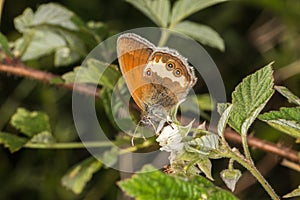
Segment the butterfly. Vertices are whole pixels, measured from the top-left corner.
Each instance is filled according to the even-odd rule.
[[[187,59],[180,55],[176,50],[165,47],[157,47],[146,39],[134,33],[126,33],[119,36],[117,40],[117,48],[118,60],[122,74],[124,78],[133,99],[137,105],[141,110],[141,123],[146,126],[150,125],[154,126],[157,134],[161,130],[164,124],[170,117],[170,112],[176,105],[184,100],[190,90],[195,84],[197,80],[195,76],[193,67],[189,66]]]

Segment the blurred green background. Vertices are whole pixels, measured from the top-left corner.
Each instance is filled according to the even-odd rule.
[[[228,98],[236,85],[246,76],[270,62],[274,61],[276,84],[286,86],[297,95],[300,96],[300,28],[300,0],[249,0],[247,1],[231,1],[211,7],[191,16],[190,19],[213,27],[225,41],[226,48],[224,52],[205,46],[217,65],[224,81]],[[13,154],[0,146],[0,200],[17,199],[116,199],[122,196],[115,182],[120,179],[119,172],[111,169],[104,169],[97,173],[81,195],[77,196],[66,190],[61,185],[61,178],[72,165],[89,156],[87,150],[56,150],[24,149]],[[0,73],[0,130],[13,131],[9,124],[10,117],[19,106],[32,110],[43,110],[49,115],[53,131],[58,141],[66,141],[77,140],[76,132],[72,121],[71,92],[31,80]],[[103,22],[112,33],[116,33],[133,28],[151,26],[156,26],[146,16],[125,1],[117,0],[106,1],[102,0],[67,0],[50,2],[58,2],[74,12],[85,21],[93,20]],[[50,1],[24,0],[16,0],[12,1],[5,1],[2,13],[0,31],[11,40],[15,40],[19,34],[14,28],[13,19],[22,13],[26,7],[31,7],[34,11],[39,5]],[[279,195],[286,194],[299,185],[300,175],[294,171],[282,166],[278,165],[269,170],[268,179]],[[277,141],[281,134],[261,123],[256,123],[253,129],[256,130],[256,135],[267,139]],[[253,195],[262,199],[269,199],[260,186],[256,184],[238,195],[243,199],[252,199]],[[276,94],[268,105],[266,109],[277,109],[281,106],[288,105],[284,98]],[[227,166],[223,160],[214,162],[214,170],[217,184],[223,186],[222,182],[217,178],[220,170]],[[41,69],[47,69],[49,64],[46,59],[32,64]],[[69,70],[71,66],[64,68],[50,69],[52,73],[61,74]],[[264,155],[259,151],[253,150],[255,160],[259,160]],[[198,93],[205,92],[205,88],[197,87]],[[99,101],[99,109],[103,109]]]

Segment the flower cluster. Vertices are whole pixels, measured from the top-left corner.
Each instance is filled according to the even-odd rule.
[[[161,133],[156,140],[159,144],[161,146],[160,150],[163,151],[171,152],[169,159],[171,163],[175,160],[177,156],[183,153],[184,149],[183,137],[182,136],[180,132],[180,128],[177,124],[173,123],[172,123],[162,129]]]
[[[161,133],[156,140],[159,144],[161,146],[160,150],[163,151],[171,152],[176,151],[182,151],[184,145],[182,141],[183,138],[179,131],[179,126],[173,123],[167,126],[162,129]]]

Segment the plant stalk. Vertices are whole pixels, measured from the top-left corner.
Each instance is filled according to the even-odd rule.
[[[24,145],[24,148],[41,149],[75,149],[94,148],[106,147],[115,146],[121,143],[117,141],[118,142],[87,142],[83,143],[79,142],[57,143],[30,143],[30,142]],[[142,143],[134,146],[123,149],[120,148],[120,154],[122,154],[135,151],[139,149],[140,148],[148,147],[148,146],[152,145],[152,142],[148,140],[147,140]]]
[[[91,148],[104,147],[108,147],[114,145],[114,143],[110,142],[87,142],[83,143],[79,142],[72,142],[68,143],[32,143],[28,143],[24,145],[25,148],[42,149],[76,149]]]
[[[253,164],[252,160],[245,159],[244,156],[238,154],[237,156],[233,151],[232,153],[233,157],[232,158],[236,160],[238,162],[250,172],[258,181],[269,195],[273,200],[280,200],[280,199],[273,189],[270,185]]]
[[[168,30],[164,29],[162,29],[162,31],[160,39],[158,45],[160,47],[164,46],[166,43],[170,34],[169,34]]]
[[[250,153],[248,144],[247,139],[247,133],[244,133],[242,132],[241,136],[243,149],[246,159],[252,162],[253,164],[252,160],[251,155]]]
[[[249,159],[251,160],[248,159],[243,155],[235,148],[231,149],[227,142],[225,140],[224,141],[222,136],[222,138],[222,142],[225,147],[227,151],[226,153],[221,153],[223,156],[235,161],[239,163],[251,173],[258,181],[269,195],[273,200],[278,200],[280,199],[268,182],[266,180],[257,169],[254,164],[251,158]]]

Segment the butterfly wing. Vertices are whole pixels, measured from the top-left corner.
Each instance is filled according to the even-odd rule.
[[[144,104],[146,96],[145,92],[150,85],[145,83],[143,76],[143,70],[150,56],[154,52],[155,46],[151,43],[145,39],[135,34],[128,33],[122,35],[118,38],[117,45],[117,49],[118,59],[121,71],[126,82],[131,95],[138,106],[143,110],[145,110],[145,106]]]
[[[188,65],[187,59],[181,56],[177,51],[165,47],[161,48],[157,48],[150,57],[146,66],[144,69],[144,77],[147,81],[151,83],[153,87],[158,91],[154,92],[151,101],[151,105],[160,105],[165,108],[166,111],[168,111],[180,101],[186,98],[188,91],[193,87],[197,80],[194,74],[193,68]]]

